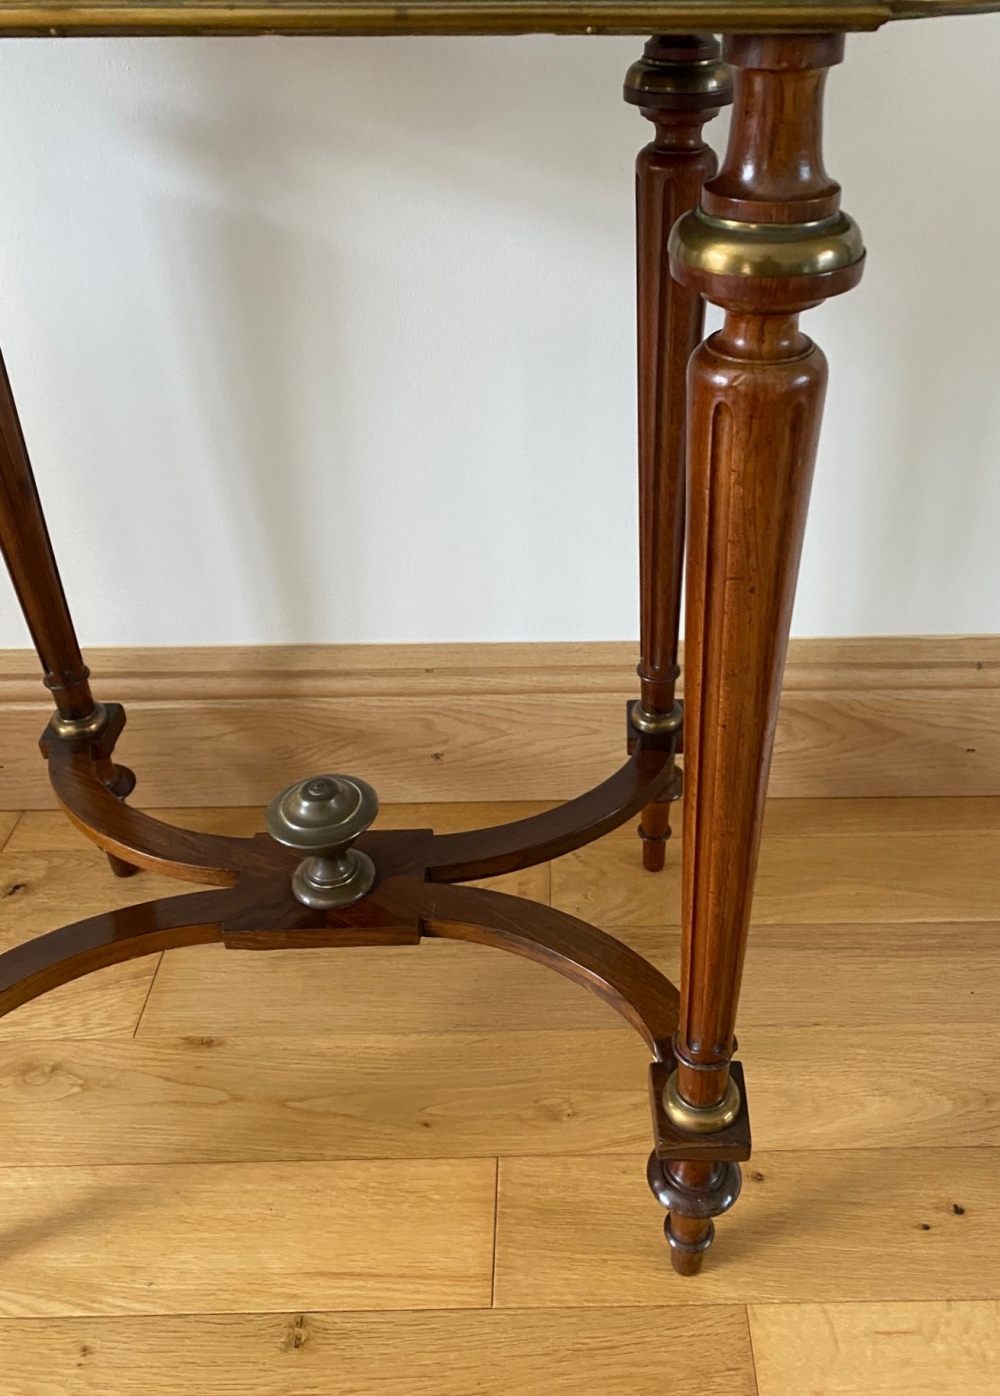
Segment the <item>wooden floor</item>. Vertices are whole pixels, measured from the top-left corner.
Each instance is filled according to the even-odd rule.
[[[643,1180],[649,1136],[644,1047],[601,1003],[546,970],[484,948],[433,942],[418,947],[248,954],[201,946],[99,972],[0,1021],[0,1396],[703,1396],[997,1396],[1000,1352],[1000,800],[777,801],[770,806],[740,1020],[756,1150],[738,1207],[722,1221],[703,1276],[692,1282],[671,1274],[658,1208]],[[104,908],[178,889],[144,874],[120,883],[60,815],[0,815],[0,947]],[[679,845],[671,844],[664,874],[644,874],[631,827],[557,863],[498,881],[596,922],[676,973]],[[381,822],[455,828],[525,812],[525,807],[439,806],[385,811]],[[259,828],[259,811],[199,811],[167,817],[230,833]]]

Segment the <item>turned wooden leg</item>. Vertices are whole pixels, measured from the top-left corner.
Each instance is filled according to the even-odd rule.
[[[697,206],[703,182],[716,171],[715,153],[702,141],[702,127],[732,98],[729,71],[718,59],[719,45],[711,35],[657,36],[646,42],[643,58],[629,68],[623,94],[656,127],[653,141],[640,152],[636,164],[636,196],[640,570],[640,700],[632,721],[641,730],[671,735],[679,746],[681,713],[675,697],[684,540],[684,418],[686,365],[702,334],[703,304],[700,292],[679,285],[670,276],[668,252],[669,231],[681,215]],[[662,870],[670,825],[670,803],[681,795],[678,778],[657,802],[644,808],[639,828],[645,868]]]
[[[0,356],[0,547],[43,669],[45,686],[52,692],[57,711],[52,726],[53,734],[68,740],[84,740],[100,735],[106,723],[105,709],[94,701],[89,685],[89,671],[82,658],[50,540],[5,365]],[[102,774],[109,789],[123,797],[135,785],[132,772],[107,760]],[[117,876],[127,876],[138,870],[109,854],[109,863]]]
[[[686,707],[681,999],[675,1069],[664,1090],[664,1108],[674,1124],[704,1137],[728,1128],[741,1101],[730,1063],[775,723],[827,373],[824,355],[798,328],[798,312],[857,284],[865,257],[856,225],[839,211],[839,187],[825,174],[820,151],[822,95],[827,68],[842,58],[842,35],[729,37],[723,53],[735,67],[735,105],[729,147],[722,169],[704,188],[700,209],[680,220],[671,239],[672,269],[684,285],[725,307],[725,327],[697,349],[690,364],[688,410],[688,548],[685,687]],[[711,1218],[733,1202],[739,1186],[721,1172],[708,1161],[663,1162],[654,1188],[671,1209],[667,1227],[676,1269],[695,1274],[713,1234]]]

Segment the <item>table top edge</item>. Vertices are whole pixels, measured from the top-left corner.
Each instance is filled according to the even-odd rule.
[[[683,33],[704,30],[718,33],[874,30],[888,21],[1000,12],[1000,0],[403,0],[186,0],[49,0],[45,3],[0,0],[0,37],[151,36],[184,35],[329,35],[333,36],[424,35],[613,34]]]

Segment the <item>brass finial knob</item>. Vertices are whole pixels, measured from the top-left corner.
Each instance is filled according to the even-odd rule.
[[[342,775],[319,775],[295,783],[278,794],[266,809],[266,823],[269,834],[279,843],[309,855],[297,866],[292,878],[293,895],[305,905],[325,910],[346,906],[365,896],[373,887],[376,871],[369,856],[349,845],[373,823],[379,807],[377,793],[371,785],[358,778]]]

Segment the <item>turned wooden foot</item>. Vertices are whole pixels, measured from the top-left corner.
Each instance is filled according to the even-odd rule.
[[[669,1210],[663,1228],[671,1249],[671,1264],[678,1274],[692,1276],[700,1273],[705,1254],[711,1245],[715,1234],[713,1218],[727,1211],[737,1200],[742,1185],[739,1165],[732,1161],[709,1162],[687,1161],[661,1162],[654,1153],[649,1160],[647,1179],[654,1196]]]
[[[674,765],[669,785],[658,800],[645,806],[642,812],[638,832],[642,847],[644,868],[648,871],[658,872],[664,867],[666,844],[671,836],[670,812],[673,805],[683,797],[683,775],[681,770]],[[675,744],[671,741],[669,748],[671,763],[676,751]]]
[[[666,803],[657,803],[646,807],[643,811],[638,829],[639,836],[642,843],[643,866],[647,871],[656,872],[661,871],[665,862],[666,843],[671,834],[670,819],[670,805]]]
[[[106,788],[119,800],[125,800],[134,791],[136,784],[136,776],[127,766],[113,763],[109,757],[97,763],[97,770]],[[106,857],[111,871],[115,877],[124,879],[132,876],[141,871],[137,866],[111,852],[107,852]]]
[[[132,876],[139,872],[139,868],[118,857],[117,855],[109,853],[106,856],[109,866],[115,877],[122,878],[127,878]]]

